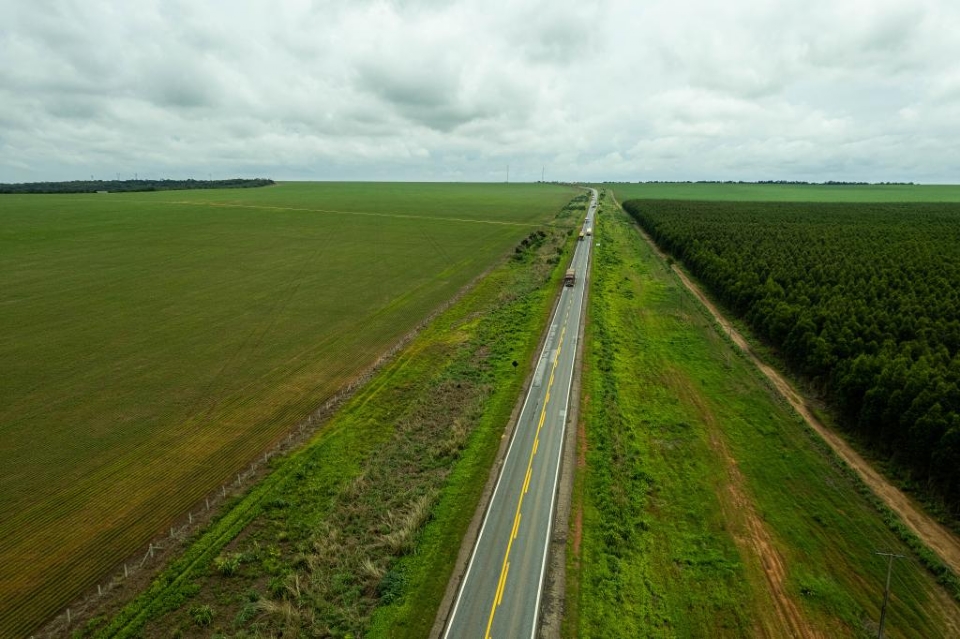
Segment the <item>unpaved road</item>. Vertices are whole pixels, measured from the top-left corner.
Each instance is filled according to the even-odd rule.
[[[803,397],[775,370],[761,361],[753,352],[746,341],[680,268],[670,266],[684,284],[709,311],[723,330],[773,384],[778,391],[844,462],[848,464],[883,502],[901,518],[905,525],[917,535],[956,574],[960,574],[960,539],[925,513],[908,496],[891,484],[845,441],[822,424],[809,410]],[[639,232],[659,256],[666,261],[667,257],[644,231],[637,225]]]

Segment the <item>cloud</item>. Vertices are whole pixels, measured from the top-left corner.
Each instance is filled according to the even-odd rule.
[[[200,3],[147,1],[133,4],[104,0],[16,0],[0,9],[0,181],[112,177],[117,173],[178,177],[188,175],[264,175],[282,179],[502,179],[509,163],[512,179],[539,179],[542,166],[551,179],[750,179],[773,178],[956,181],[960,160],[950,144],[960,132],[960,76],[953,61],[960,58],[960,7],[946,0],[810,0],[806,2],[667,0],[536,1],[503,2],[407,0]]]

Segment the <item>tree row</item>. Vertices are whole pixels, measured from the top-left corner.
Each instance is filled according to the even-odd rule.
[[[662,248],[684,263],[723,303],[748,322],[752,329],[779,351],[793,369],[809,378],[842,413],[846,425],[914,479],[927,484],[955,511],[960,510],[960,282],[960,204],[751,203],[632,200],[623,205]]]
[[[159,180],[136,179],[132,180],[81,180],[77,181],[0,184],[0,194],[39,194],[117,192],[134,192],[168,190],[212,189],[233,188],[252,188],[273,185],[275,181],[268,179],[243,179],[237,178],[221,180],[173,180],[169,179]]]

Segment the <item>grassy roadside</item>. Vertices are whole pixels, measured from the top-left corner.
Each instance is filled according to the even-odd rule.
[[[476,426],[439,496],[431,520],[422,531],[418,549],[397,562],[395,570],[402,574],[407,585],[403,596],[392,598],[373,613],[369,637],[419,638],[428,636],[447,586],[464,535],[477,507],[506,424],[521,392],[523,382],[550,314],[565,269],[571,257],[575,229],[585,213],[586,197],[576,199],[559,222],[567,230],[556,234],[556,240],[540,248],[537,257],[514,259],[510,273],[496,273],[483,282],[486,294],[498,300],[491,313],[478,324],[473,344],[496,362],[497,376],[488,378],[489,394],[481,403],[475,415]]]
[[[425,636],[436,613],[463,533],[472,516],[504,426],[521,387],[526,368],[512,363],[531,360],[555,290],[572,242],[570,231],[584,210],[582,199],[563,209],[551,228],[530,233],[513,255],[428,326],[341,409],[305,448],[275,463],[274,471],[202,533],[148,590],[111,619],[94,619],[79,636],[274,636],[278,632],[326,636]]]
[[[569,546],[566,636],[845,636],[875,636],[886,565],[873,551],[888,550],[909,556],[895,567],[886,636],[921,637],[948,636],[956,632],[960,611],[884,521],[847,472],[768,387],[757,372],[716,331],[711,322],[619,212],[607,205],[600,214],[586,343],[579,467]]]

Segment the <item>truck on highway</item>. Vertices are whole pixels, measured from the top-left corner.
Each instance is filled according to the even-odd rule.
[[[585,236],[583,231],[582,230],[579,234],[578,241],[583,241]]]
[[[575,269],[571,268],[566,271],[564,278],[564,285],[570,287],[574,286],[576,278],[575,273]]]
[[[592,234],[592,227],[587,227],[586,231],[586,235],[589,236],[593,235]]]

